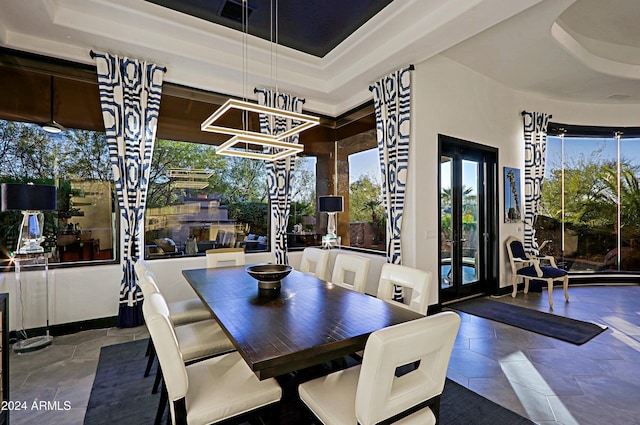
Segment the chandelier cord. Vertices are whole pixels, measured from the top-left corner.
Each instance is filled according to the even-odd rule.
[[[243,0],[242,20],[243,26],[243,83],[243,101],[247,102],[248,70],[248,25],[249,27],[248,18],[248,0]],[[244,131],[248,131],[248,111],[244,110],[242,112],[242,127]],[[245,143],[245,151],[249,149],[248,143]]]

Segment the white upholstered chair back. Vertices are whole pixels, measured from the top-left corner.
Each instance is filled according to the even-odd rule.
[[[224,248],[220,249],[212,249],[206,251],[207,264],[207,268],[213,268],[230,266],[245,265],[245,254],[243,248]]]
[[[300,271],[306,273],[313,275],[320,279],[326,279],[326,272],[329,256],[329,251],[317,248],[309,247],[304,249],[300,264]]]
[[[405,266],[387,263],[383,265],[379,281],[377,297],[393,304],[408,308],[423,315],[427,315],[429,290],[432,276],[430,272],[425,271]],[[393,300],[393,294],[395,285],[410,289],[410,298],[406,304]],[[409,293],[405,290],[405,294]]]
[[[372,333],[366,344],[356,392],[356,416],[360,424],[375,424],[380,422],[441,394],[443,390],[450,356],[460,323],[460,317],[454,312],[444,312],[435,315],[392,326]],[[419,366],[400,377],[396,376],[396,368],[419,361]]]
[[[134,265],[134,269],[136,273],[138,280],[138,284],[140,287],[145,298],[150,294],[156,292],[160,292],[156,281],[155,276],[151,270],[150,270],[145,260],[139,259]]]
[[[182,357],[174,329],[169,317],[168,307],[164,298],[160,293],[156,292],[149,295],[145,300],[143,304],[143,314],[151,337],[155,347],[164,378],[169,400],[174,401],[185,397],[188,389],[188,381],[186,369]],[[173,403],[169,403],[172,409],[173,415]]]
[[[365,290],[370,264],[370,259],[361,256],[348,254],[338,254],[336,257],[332,274],[331,281],[333,283],[365,294]],[[348,282],[347,275],[352,274],[351,282]]]
[[[150,269],[147,263],[144,259],[139,259],[135,262],[134,266],[134,270],[138,279],[139,280],[143,279],[144,275],[149,272],[150,272]]]

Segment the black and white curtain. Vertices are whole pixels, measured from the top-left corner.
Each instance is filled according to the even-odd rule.
[[[536,239],[535,230],[535,224],[538,214],[544,177],[546,154],[546,140],[548,123],[551,115],[543,113],[523,111],[523,120],[525,147],[525,166],[524,175],[525,185],[524,208],[524,249],[530,254],[535,255],[539,255],[539,246]]]
[[[387,262],[395,264],[402,264],[401,245],[401,232],[407,180],[411,119],[411,71],[414,67],[410,66],[394,72],[374,83],[370,88],[373,93],[375,111],[378,146],[384,203],[386,213],[387,253]],[[400,287],[396,287],[394,295],[396,299],[402,298],[402,291]]]
[[[290,211],[291,195],[291,180],[297,155],[292,155],[275,161],[267,161],[266,165],[272,225],[275,233],[273,239],[275,243],[273,247],[276,264],[288,264],[287,251],[287,238],[286,233]],[[304,99],[265,89],[256,89],[258,104],[292,112],[301,113]],[[277,117],[273,118],[265,114],[260,114],[260,125],[261,133],[275,135],[285,132],[297,123],[283,117]],[[297,134],[290,137],[285,141],[296,144],[300,141]],[[265,153],[272,154],[272,148],[265,148]]]
[[[95,57],[96,61],[101,105],[120,214],[123,225],[121,232],[124,236],[122,251],[123,278],[120,285],[118,327],[134,327],[143,324],[142,305],[143,295],[137,283],[134,268],[135,261],[143,255],[144,239],[144,212],[161,97],[164,68],[157,65],[115,55],[96,53]]]

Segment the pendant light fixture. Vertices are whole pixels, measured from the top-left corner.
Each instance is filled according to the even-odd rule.
[[[309,115],[287,111],[250,102],[246,100],[247,68],[248,1],[242,0],[243,44],[243,100],[233,99],[228,100],[201,124],[201,130],[231,135],[231,138],[216,148],[216,153],[222,155],[268,160],[274,161],[303,151],[303,145],[287,142],[286,139],[320,123],[319,118]],[[267,115],[268,119],[274,123],[276,118],[291,120],[291,129],[277,135],[265,134],[248,129],[249,113],[255,113]],[[239,110],[242,114],[242,124],[241,128],[220,125],[219,122],[223,115],[232,110]],[[264,147],[273,148],[270,154],[264,152]],[[257,146],[259,150],[255,149],[249,149],[249,146]],[[278,18],[276,12],[276,28]],[[273,47],[273,38],[271,42]]]
[[[51,75],[50,80],[50,121],[46,123],[41,125],[42,129],[49,133],[56,134],[66,130],[65,128],[54,120],[54,77],[55,76]]]

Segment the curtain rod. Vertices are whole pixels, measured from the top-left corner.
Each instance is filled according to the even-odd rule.
[[[96,53],[92,50],[90,50],[90,55],[92,59],[95,59],[96,55]],[[160,68],[166,73],[167,72],[167,68],[165,67]]]
[[[411,63],[408,67],[409,70],[411,71],[415,70],[415,66],[412,64]],[[370,85],[369,88],[370,91],[374,91],[372,90],[376,87],[372,85]]]
[[[267,89],[262,89],[255,87],[254,89],[254,93],[255,95],[258,91],[262,90],[266,90]],[[299,98],[297,99],[303,103],[303,104],[306,103],[306,98]]]
[[[523,116],[528,112],[524,110],[523,110],[521,113],[522,117]],[[550,120],[553,116],[552,114],[549,114],[549,118]]]

